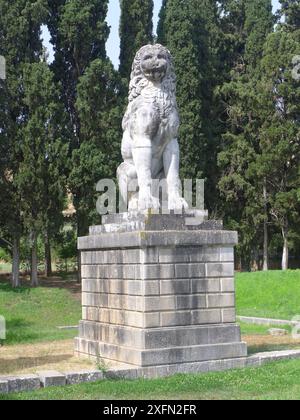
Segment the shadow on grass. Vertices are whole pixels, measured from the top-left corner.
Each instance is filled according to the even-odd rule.
[[[291,343],[282,343],[280,344],[272,344],[252,345],[248,346],[248,354],[251,355],[258,353],[271,352],[275,351],[294,350],[300,349],[300,344],[298,343],[293,344]]]
[[[64,362],[72,358],[74,356],[71,354],[67,354],[63,355],[59,355],[34,357],[22,357],[9,360],[10,359],[0,359],[0,375],[6,375],[13,374],[13,373],[24,369],[39,368],[45,365]]]
[[[11,293],[11,292],[19,294],[25,294],[29,295],[30,294],[32,289],[31,288],[27,286],[23,286],[16,288],[12,288],[10,284],[8,283],[0,283],[0,292],[7,292]]]

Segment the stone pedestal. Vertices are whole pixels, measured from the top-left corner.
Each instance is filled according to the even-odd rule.
[[[125,214],[105,217],[103,226],[91,227],[89,237],[79,238],[79,248],[82,253],[82,291],[83,319],[80,323],[79,337],[75,339],[75,350],[78,355],[102,359],[139,367],[158,366],[240,358],[247,356],[246,344],[241,342],[240,327],[236,325],[234,275],[234,247],[237,243],[237,233],[222,230],[222,222],[204,221],[198,226],[186,225],[186,216],[174,216]]]

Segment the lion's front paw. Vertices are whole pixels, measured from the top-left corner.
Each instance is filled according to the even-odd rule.
[[[178,195],[171,195],[170,197],[169,195],[168,208],[170,210],[177,211],[181,211],[186,210],[189,208],[188,204],[185,199],[181,197]]]
[[[141,193],[140,192],[139,199],[139,210],[142,211],[151,209],[155,210],[159,210],[160,208],[160,203],[159,199],[155,197],[150,194],[146,193],[145,194]]]

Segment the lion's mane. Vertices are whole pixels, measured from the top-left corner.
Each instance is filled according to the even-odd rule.
[[[129,103],[127,111],[124,117],[123,124],[123,128],[126,129],[127,124],[130,117],[132,105],[136,99],[140,96],[143,90],[149,83],[149,82],[144,75],[141,66],[141,60],[143,55],[147,49],[151,46],[147,45],[139,50],[136,55],[132,67],[131,78],[129,88]],[[167,104],[165,104],[169,110],[177,108],[176,95],[176,77],[174,69],[173,62],[171,54],[169,50],[160,44],[156,44],[152,46],[160,49],[166,54],[168,61],[168,66],[166,74],[164,78],[161,83],[161,88],[167,95]]]

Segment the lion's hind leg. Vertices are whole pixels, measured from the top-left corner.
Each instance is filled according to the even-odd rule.
[[[134,164],[129,161],[125,161],[118,167],[117,171],[117,175],[120,192],[120,195],[122,199],[123,203],[120,203],[120,208],[126,212],[128,207],[129,210],[137,210],[138,206],[138,194],[137,190],[138,188],[137,173]]]

